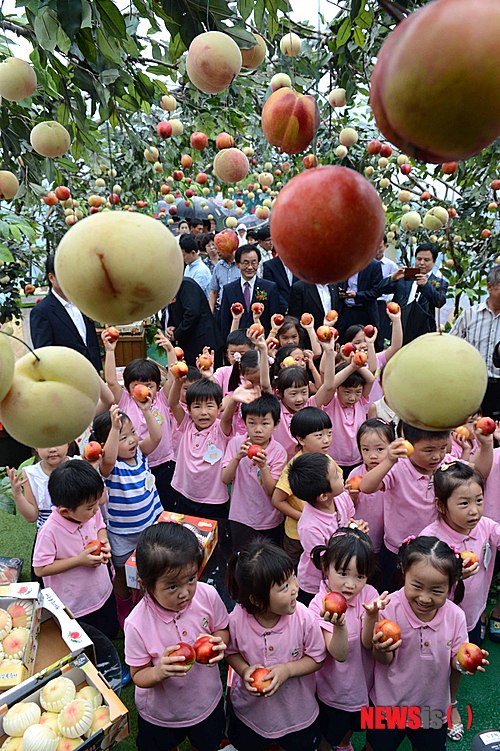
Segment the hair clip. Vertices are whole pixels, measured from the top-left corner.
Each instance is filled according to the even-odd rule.
[[[409,536],[405,538],[402,542],[403,545],[407,545],[408,544],[412,541],[416,539],[415,535],[409,535]]]
[[[443,471],[445,471],[449,469],[451,467],[455,466],[457,462],[455,461],[451,461],[453,462],[446,462],[441,464],[439,468],[440,469]]]
[[[240,352],[236,352],[233,354],[233,358],[235,362],[239,363],[241,360],[242,355],[241,354]]]
[[[458,559],[462,556],[460,556],[460,552],[456,546],[452,544],[449,544],[449,546],[454,553],[456,558]]]

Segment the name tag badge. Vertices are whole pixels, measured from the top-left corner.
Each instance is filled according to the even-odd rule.
[[[222,450],[218,448],[215,444],[211,443],[207,446],[207,450],[203,456],[203,460],[207,462],[211,465],[213,465],[221,460],[223,454]]]
[[[485,543],[484,548],[484,556],[483,560],[485,569],[488,569],[492,556],[492,552],[491,547],[489,543]]]
[[[145,486],[147,491],[151,491],[153,489],[155,482],[154,476],[150,472],[146,477]]]

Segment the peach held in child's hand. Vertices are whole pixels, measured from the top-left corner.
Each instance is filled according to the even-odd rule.
[[[467,550],[460,552],[460,555],[463,561],[467,560],[465,559],[469,559],[467,565],[463,567],[465,568],[469,568],[470,567],[479,561],[479,559],[477,555],[473,552]]]
[[[491,435],[495,431],[496,427],[495,421],[490,417],[481,417],[476,421],[475,425],[476,429],[480,429],[483,435]]]
[[[477,668],[482,665],[483,655],[482,650],[476,645],[472,643],[463,643],[459,649],[457,655],[458,661],[461,667],[465,670],[472,673],[476,672]]]
[[[86,544],[84,548],[85,550],[93,548],[96,549],[91,551],[92,555],[98,556],[101,554],[104,544],[101,540],[97,539],[93,539]]]
[[[259,323],[254,323],[249,327],[248,332],[251,336],[262,336],[264,333],[264,327]]]
[[[363,477],[359,475],[355,475],[355,476],[350,477],[347,481],[346,485],[352,490],[359,490],[361,482],[363,478]]]
[[[300,321],[300,323],[304,326],[310,325],[313,321],[313,317],[312,314],[306,312],[302,314]]]
[[[54,346],[41,348],[20,358],[15,365],[13,384],[0,406],[0,419],[11,436],[21,443],[42,448],[61,445],[72,441],[84,431],[92,421],[100,392],[99,378],[95,369],[84,356],[72,349]]]
[[[384,390],[386,401],[401,419],[413,426],[426,430],[452,430],[463,422],[479,408],[486,390],[487,380],[486,365],[480,353],[471,345],[461,338],[445,334],[430,333],[421,336],[405,346],[394,355],[384,369]]]
[[[118,324],[130,323],[146,318],[165,306],[173,299],[182,281],[184,266],[181,250],[171,232],[159,222],[144,214],[115,210],[90,216],[76,223],[63,237],[57,249],[55,259],[55,274],[67,298],[91,318],[98,321],[113,321]],[[148,247],[148,252],[144,253],[144,247]]]
[[[367,355],[365,352],[359,351],[354,354],[353,359],[353,363],[358,366],[362,366],[366,364],[367,360]]]
[[[408,458],[413,454],[414,450],[414,448],[410,441],[404,439],[403,444],[402,444],[406,451],[406,457]]]
[[[84,448],[83,455],[86,460],[90,462],[95,462],[101,457],[102,453],[102,448],[100,444],[96,441],[90,441]]]
[[[210,660],[216,657],[220,653],[213,648],[217,645],[211,641],[210,635],[205,635],[198,638],[193,645],[196,655],[196,662],[203,664],[208,664]]]
[[[173,364],[170,369],[171,372],[175,377],[180,378],[188,374],[188,364],[182,360]]]
[[[137,401],[142,402],[146,402],[150,396],[150,392],[147,386],[143,384],[136,384],[133,389],[133,396]]]
[[[119,337],[120,333],[118,329],[114,327],[110,327],[105,330],[108,337],[111,342],[115,342]]]
[[[316,332],[317,337],[320,342],[327,342],[331,340],[334,334],[332,327],[328,326],[320,326]]]
[[[174,351],[177,358],[177,360],[182,360],[184,357],[184,350],[180,347],[176,346],[175,348],[174,346]]]
[[[260,315],[262,314],[264,310],[264,306],[261,302],[256,302],[252,304],[251,309],[255,314]]]
[[[249,676],[254,680],[251,684],[258,692],[262,694],[266,688],[268,688],[272,680],[268,678],[270,670],[266,668],[258,668]]]
[[[332,615],[336,614],[339,616],[345,613],[347,608],[347,601],[345,597],[341,593],[333,592],[329,592],[323,599],[323,607],[324,611]]]
[[[255,444],[253,444],[249,446],[247,453],[248,458],[253,459],[259,454],[263,452],[262,446]]]
[[[236,302],[231,305],[231,310],[232,314],[237,315],[235,316],[240,315],[244,312],[244,308],[242,304],[238,302]]]
[[[471,433],[468,427],[464,425],[462,425],[455,428],[454,432],[466,440],[470,440],[471,436]]]
[[[185,658],[184,662],[177,664],[181,664],[189,670],[192,666],[196,660],[196,653],[194,647],[186,643],[180,642],[177,650],[170,652],[169,656],[172,657],[181,657],[181,656]]]
[[[378,621],[375,627],[375,635],[381,632],[382,636],[380,640],[381,644],[386,641],[390,638],[392,638],[394,644],[401,639],[401,634],[400,627],[394,622],[388,619],[384,619],[379,621]]]

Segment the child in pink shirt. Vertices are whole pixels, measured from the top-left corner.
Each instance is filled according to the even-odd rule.
[[[450,704],[450,677],[453,672],[461,671],[457,658],[459,647],[468,640],[464,612],[448,598],[460,577],[462,565],[461,559],[447,544],[434,537],[410,537],[401,547],[399,554],[405,586],[383,601],[375,601],[365,619],[375,626],[379,609],[381,618],[394,621],[400,627],[401,637],[397,642],[373,631],[373,654],[375,658],[374,683],[369,698],[376,707],[417,707],[430,709],[431,728],[412,729],[412,718],[408,716],[408,726],[398,729],[367,731],[367,746],[374,751],[397,751],[405,736],[409,738],[415,748],[436,751],[446,751],[447,715]]]
[[[350,471],[359,463],[361,459],[356,439],[358,428],[367,418],[368,400],[374,377],[365,364],[357,365],[354,359],[355,355],[351,355],[350,362],[337,367],[335,378],[335,394],[328,404],[324,408],[332,421],[332,428],[333,440],[330,450],[330,454],[344,471],[344,480],[348,477]]]
[[[244,329],[239,329],[230,332],[226,340],[226,349],[225,356],[228,364],[221,367],[216,370],[212,378],[220,385],[224,396],[229,392],[228,383],[232,373],[235,362],[240,361],[243,354],[254,348],[254,343],[248,338]]]
[[[243,404],[241,408],[246,427],[247,437],[238,435],[231,439],[227,447],[222,465],[222,481],[228,485],[232,482],[229,516],[233,551],[242,550],[258,533],[280,545],[283,518],[282,514],[273,507],[271,499],[277,481],[287,461],[286,451],[275,441],[273,434],[280,418],[280,406],[277,398],[269,394],[265,394],[248,404]],[[251,457],[247,452],[253,447]]]
[[[344,488],[342,475],[339,468],[329,456],[322,453],[306,453],[296,458],[289,470],[288,478],[293,494],[306,502],[298,523],[298,531],[303,550],[298,566],[298,579],[300,587],[299,600],[307,605],[319,590],[321,579],[321,573],[315,566],[311,559],[311,551],[318,545],[325,545],[332,534],[340,527],[347,526],[354,515],[354,506],[347,492],[343,492]]]
[[[170,410],[168,404],[168,381],[161,388],[161,373],[157,363],[145,358],[137,358],[128,363],[123,373],[124,385],[123,389],[117,379],[115,356],[117,340],[113,340],[106,328],[101,336],[105,349],[105,379],[120,410],[128,415],[141,441],[149,432],[144,413],[133,396],[134,387],[139,384],[145,385],[149,390],[151,397],[151,412],[161,428],[161,441],[148,457],[149,466],[155,477],[156,486],[163,508],[171,510],[175,509],[175,497],[171,492],[171,482],[175,467]],[[176,356],[172,346],[169,342],[168,354],[170,366],[176,361]],[[159,331],[161,343],[168,341]]]
[[[240,359],[236,358],[227,383],[227,389],[222,403],[224,408],[229,401],[233,393],[237,387],[245,383],[250,383],[260,393],[260,368],[261,370],[260,360],[262,355],[265,359],[265,366],[267,370],[267,352],[260,353],[255,349],[250,349],[242,355]],[[241,407],[238,403],[233,419],[233,430],[235,434],[242,435],[246,435],[246,429],[244,420],[241,413]]]
[[[373,624],[366,626],[365,603],[370,603],[379,597],[377,590],[366,582],[373,573],[376,565],[373,547],[369,538],[360,530],[341,528],[334,533],[326,545],[316,546],[312,555],[315,566],[322,572],[322,579],[319,592],[310,603],[309,608],[314,614],[322,630],[328,655],[323,667],[316,675],[317,695],[320,708],[320,725],[323,736],[332,747],[353,751],[350,741],[353,732],[360,732],[360,709],[368,705],[368,692],[371,687],[373,678],[373,658],[362,645],[362,639],[367,649],[371,648]],[[340,593],[346,600],[346,613],[339,615],[325,612],[324,597],[331,592]]]
[[[258,395],[253,388],[238,387],[228,399],[226,406],[219,419],[219,413],[222,402],[222,391],[219,385],[209,380],[203,379],[196,382],[188,388],[186,393],[187,413],[179,401],[183,378],[175,377],[169,395],[169,404],[181,435],[176,466],[171,486],[178,492],[177,510],[181,513],[206,518],[227,519],[228,513],[227,508],[228,492],[221,476],[221,464],[232,430],[232,419],[237,406],[241,401],[250,402]]]
[[[125,621],[125,660],[130,667],[135,689],[135,702],[138,713],[138,729],[137,748],[141,751],[177,748],[187,737],[198,751],[212,751],[218,747],[224,735],[225,720],[221,681],[217,663],[223,658],[228,636],[228,613],[215,587],[197,581],[203,554],[196,536],[189,529],[174,523],[159,523],[142,532],[137,549],[137,570],[145,595]],[[188,664],[185,657],[175,653],[181,643],[193,645],[201,635],[207,635],[213,646],[213,655],[208,664]]]
[[[48,489],[53,506],[50,516],[38,532],[33,555],[33,566],[36,575],[43,578],[45,586],[53,589],[61,600],[72,612],[78,620],[96,627],[113,640],[116,636],[118,625],[113,589],[107,565],[111,555],[106,529],[99,508],[99,502],[104,492],[104,483],[98,472],[86,461],[68,461],[56,468],[50,475]]]
[[[376,467],[385,459],[389,445],[395,440],[394,426],[376,418],[368,420],[362,424],[358,431],[357,440],[363,463],[352,470],[347,481],[346,486],[356,509],[356,518],[360,517],[366,521],[369,527],[369,535],[374,547],[375,553],[379,553],[383,541],[384,519],[384,490],[379,490],[369,495],[358,490],[360,480],[367,472]]]
[[[331,401],[334,394],[335,385],[334,370],[334,339],[329,342],[322,344],[324,355],[324,378],[323,383],[314,396],[309,397],[309,383],[307,372],[304,368],[295,365],[283,368],[279,372],[276,382],[276,395],[281,403],[281,418],[274,437],[286,450],[288,459],[291,459],[297,450],[297,442],[290,432],[290,423],[294,414],[304,407],[309,406],[321,407]],[[266,375],[261,372],[261,387],[264,392],[271,392],[271,387],[269,375],[269,370]]]
[[[229,593],[238,603],[229,618],[230,639],[226,652],[227,659],[235,674],[231,689],[229,711],[229,739],[239,751],[262,751],[272,740],[286,751],[316,751],[320,737],[314,673],[320,668],[326,654],[321,630],[312,613],[297,601],[298,588],[291,560],[285,552],[269,541],[253,541],[246,549],[231,558],[228,568]],[[267,681],[260,699],[252,677],[256,668],[267,668]]]

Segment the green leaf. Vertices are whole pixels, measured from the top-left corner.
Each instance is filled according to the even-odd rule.
[[[232,27],[225,27],[225,33],[233,39],[239,46],[243,48],[247,48],[255,46],[255,36],[251,32],[247,31],[244,27],[238,26],[234,26]]]
[[[337,48],[344,46],[350,38],[352,29],[351,24],[351,18],[346,18],[342,23],[336,36],[336,42]]]
[[[80,51],[85,59],[95,65],[97,60],[97,49],[94,42],[91,31],[87,29],[82,30],[76,34],[76,42]]]
[[[114,38],[105,34],[101,28],[97,28],[97,40],[99,49],[105,58],[121,66],[122,62],[121,52],[118,44]]]
[[[47,6],[43,7],[35,18],[34,25],[34,30],[38,43],[44,49],[53,52],[56,46],[56,41],[57,31],[59,27],[59,23],[55,12]]]
[[[179,33],[178,33],[171,37],[169,45],[169,52],[170,58],[174,61],[178,59],[187,48],[182,39]]]
[[[112,0],[95,0],[96,5],[98,10],[101,22],[107,32],[122,39],[125,39],[127,34],[125,21],[122,15]]]
[[[99,79],[103,85],[103,86],[107,86],[115,82],[120,76],[120,71],[114,68],[110,68],[103,71],[99,74]]]
[[[60,26],[57,31],[56,40],[56,46],[63,54],[67,54],[71,46],[71,40],[65,32]]]
[[[263,30],[264,26],[263,24],[265,8],[264,0],[258,0],[255,2],[254,13],[254,18],[255,24],[258,30]]]
[[[362,9],[359,13],[355,19],[355,22],[357,26],[363,29],[368,30],[370,29],[373,23],[373,17],[371,13],[366,9]]]
[[[57,13],[60,24],[64,31],[72,41],[77,31],[81,28],[83,16],[82,7],[82,0],[57,0]]]
[[[353,34],[354,40],[359,47],[363,47],[364,45],[365,39],[363,31],[359,27],[355,26]]]
[[[89,0],[81,0],[82,12],[82,21],[80,27],[82,29],[91,28],[92,22],[92,9]]]
[[[237,5],[238,11],[244,21],[249,17],[254,7],[254,0],[237,0]]]
[[[14,262],[14,258],[12,254],[8,248],[4,245],[0,243],[0,261],[3,262]]]

